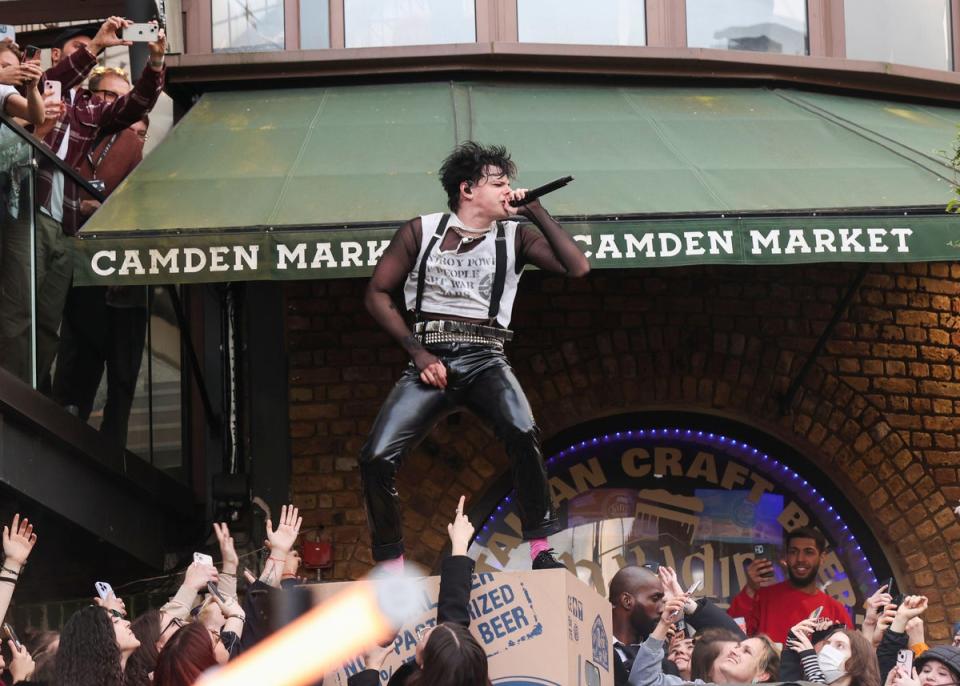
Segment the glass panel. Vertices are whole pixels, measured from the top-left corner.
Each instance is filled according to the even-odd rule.
[[[346,47],[365,47],[432,44],[465,43],[475,42],[476,38],[474,0],[344,0]]]
[[[633,0],[595,0],[591,4],[579,0],[518,0],[517,6],[519,41],[524,42],[644,46],[646,37],[644,3]]]
[[[688,47],[693,47],[756,51],[800,55],[808,54],[808,42],[806,0],[687,0],[686,6]]]
[[[212,0],[213,48],[214,52],[271,51],[284,49],[284,0]]]
[[[183,461],[182,456],[181,333],[168,289],[157,286],[152,293],[149,326],[149,365],[151,373],[150,398],[152,413],[151,433],[152,447],[152,461],[155,466],[163,469],[180,471]]]
[[[35,387],[35,363],[34,294],[35,290],[34,267],[35,261],[33,196],[32,149],[19,135],[6,125],[0,124],[0,366]]]
[[[300,3],[300,49],[318,49],[330,47],[329,26],[329,0],[305,0]]]
[[[948,70],[952,68],[949,0],[851,0],[845,0],[844,8],[846,43],[846,56],[851,59],[875,60],[936,69]]]

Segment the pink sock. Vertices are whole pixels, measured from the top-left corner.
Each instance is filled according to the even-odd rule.
[[[404,558],[402,554],[399,557],[387,560],[380,563],[383,569],[391,573],[402,574],[404,570]]]
[[[532,561],[542,552],[548,550],[550,546],[546,538],[538,538],[529,540],[530,548],[530,555]]]

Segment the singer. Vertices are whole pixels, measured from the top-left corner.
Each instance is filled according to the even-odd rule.
[[[513,337],[508,327],[520,277],[526,264],[571,277],[584,277],[591,269],[579,247],[536,199],[523,203],[527,190],[509,187],[517,171],[506,148],[467,142],[457,147],[442,163],[439,179],[447,195],[450,213],[423,214],[400,227],[380,259],[366,290],[365,305],[373,317],[409,354],[411,361],[387,398],[360,453],[360,466],[374,558],[402,570],[404,552],[396,475],[402,461],[443,416],[467,408],[491,427],[512,460],[517,504],[534,569],[562,567],[548,546],[546,537],[561,530],[551,502],[537,429],[528,401],[504,353],[504,344]],[[400,289],[413,329],[394,303],[392,294]],[[535,226],[507,220],[518,214],[532,221]]]

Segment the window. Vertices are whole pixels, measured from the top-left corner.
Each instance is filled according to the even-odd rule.
[[[808,38],[806,8],[806,0],[687,0],[686,6],[688,47],[725,49],[803,55],[808,54]]]
[[[847,58],[883,61],[915,66],[946,70],[952,69],[949,0],[912,0],[908,3],[901,0],[845,0],[844,9]]]
[[[329,0],[301,0],[300,5],[300,49],[320,49],[330,47],[329,22]]]
[[[592,4],[578,0],[517,0],[518,34],[521,42],[644,46],[646,42],[645,11],[644,3],[636,0],[593,0]]]
[[[212,0],[213,48],[214,52],[271,51],[284,49],[284,0]]]
[[[475,42],[476,36],[474,0],[344,0],[345,28],[345,47],[366,47],[458,43]]]

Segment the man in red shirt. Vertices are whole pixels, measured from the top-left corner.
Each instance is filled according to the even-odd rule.
[[[731,617],[744,617],[747,635],[765,634],[777,642],[783,643],[791,627],[809,616],[819,607],[823,607],[820,616],[853,628],[849,613],[844,606],[817,587],[818,572],[826,554],[826,540],[821,532],[804,526],[787,533],[785,541],[786,551],[785,564],[789,579],[774,585],[773,566],[769,560],[758,559],[753,561],[747,569],[748,583],[734,598],[728,610]]]

